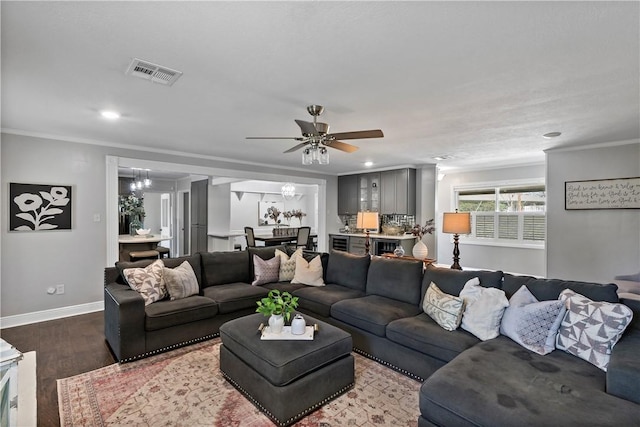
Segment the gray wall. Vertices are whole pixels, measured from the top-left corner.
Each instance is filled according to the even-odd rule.
[[[457,173],[445,172],[442,180],[438,182],[438,189],[436,223],[437,245],[437,260],[439,264],[452,265],[453,244],[451,235],[442,233],[441,229],[443,212],[450,212],[454,210],[454,187],[467,184],[510,182],[514,180],[544,179],[545,173],[545,165],[531,165],[498,169],[473,171]],[[502,270],[508,272],[541,276],[545,276],[545,251],[541,249],[521,248],[465,243],[460,243],[460,265],[464,267]]]
[[[640,272],[640,209],[564,210],[564,181],[640,177],[640,143],[636,142],[630,144],[578,150],[560,150],[547,152],[548,180],[547,268],[549,277],[601,282],[611,281],[618,275],[636,274]]]
[[[316,174],[249,165],[232,164],[199,158],[184,157],[119,148],[84,144],[3,133],[0,149],[2,188],[0,197],[2,206],[1,249],[0,314],[1,318],[48,310],[50,319],[55,312],[68,313],[63,309],[73,306],[103,302],[103,273],[107,258],[105,214],[106,198],[106,155],[245,171],[251,179],[251,172],[273,173],[286,177],[301,177],[327,179],[327,203],[323,208],[337,212],[337,182],[336,178]],[[73,185],[72,231],[8,232],[8,186],[9,182]],[[65,283],[65,295],[47,295],[46,288]],[[100,215],[101,222],[94,222],[94,214]]]

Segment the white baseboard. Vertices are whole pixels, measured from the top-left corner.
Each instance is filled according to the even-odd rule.
[[[72,316],[104,310],[104,302],[102,301],[95,302],[40,311],[10,316],[0,317],[0,329],[2,329],[29,324],[57,319]]]

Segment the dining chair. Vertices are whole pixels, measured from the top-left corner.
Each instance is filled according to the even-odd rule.
[[[298,228],[296,244],[295,247],[297,248],[302,247],[306,249],[308,249],[308,243],[310,235],[310,230],[312,229],[308,226],[304,226],[306,227],[300,227]]]
[[[256,247],[254,232],[253,228],[248,226],[243,228],[246,236],[246,241],[247,247]]]

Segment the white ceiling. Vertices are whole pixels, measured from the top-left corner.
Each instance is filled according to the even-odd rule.
[[[544,149],[640,138],[640,2],[82,2],[2,2],[2,127],[4,131],[82,141],[136,146],[337,174],[363,170],[365,161],[372,160],[377,168],[435,163],[434,156],[452,156],[439,164],[445,169],[542,162]],[[331,165],[301,166],[300,152],[281,154],[297,142],[284,140],[246,140],[245,136],[298,136],[300,131],[293,119],[312,120],[304,107],[313,103],[326,106],[320,120],[328,122],[334,132],[381,128],[385,138],[349,141],[361,148],[352,154],[331,150]],[[171,88],[125,75],[127,67],[135,56],[185,73]],[[111,123],[97,114],[105,108],[121,111],[121,120]],[[540,135],[554,131],[563,132],[561,137],[548,141]]]

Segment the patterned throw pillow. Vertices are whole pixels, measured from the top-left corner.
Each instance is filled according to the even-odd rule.
[[[308,262],[302,256],[296,257],[296,266],[294,278],[292,279],[291,283],[297,283],[312,286],[325,286],[323,279],[323,270],[320,256],[318,255]]]
[[[253,259],[255,278],[251,284],[254,286],[262,285],[263,284],[277,282],[279,278],[280,262],[280,257],[276,256],[268,260],[264,260],[258,256],[254,254]]]
[[[162,299],[166,297],[167,291],[162,279],[164,265],[162,260],[158,260],[144,268],[129,268],[123,270],[124,278],[131,288],[139,293],[144,300],[145,306]]]
[[[504,291],[496,288],[486,288],[481,286],[478,278],[474,277],[467,282],[460,293],[460,297],[464,299],[465,303],[465,308],[461,324],[461,327],[474,335],[483,341],[495,338],[499,335],[499,331],[502,317],[505,309],[509,304]]]
[[[530,350],[542,355],[547,354],[555,350],[555,339],[566,310],[563,302],[558,300],[538,301],[524,284],[511,298],[503,316],[500,328],[500,333],[510,338],[517,343]]]
[[[278,249],[275,250],[275,255],[280,258],[280,265],[279,276],[278,281],[290,281],[294,278],[296,265],[296,260],[298,257],[302,257],[303,249],[299,248],[290,257],[284,252]]]
[[[171,300],[175,300],[185,298],[192,295],[197,295],[199,292],[199,288],[197,278],[190,263],[188,261],[184,261],[181,265],[172,269],[164,267],[163,272],[163,280]]]
[[[560,349],[585,360],[606,371],[609,363],[611,351],[631,321],[634,312],[624,304],[594,301],[569,289],[566,289],[560,293],[559,299],[566,304],[567,311],[562,321],[556,340],[556,348]]]
[[[453,296],[442,292],[434,282],[431,283],[426,292],[423,304],[423,310],[428,315],[444,329],[450,331],[457,329],[461,322],[464,309],[464,301],[462,298]]]

